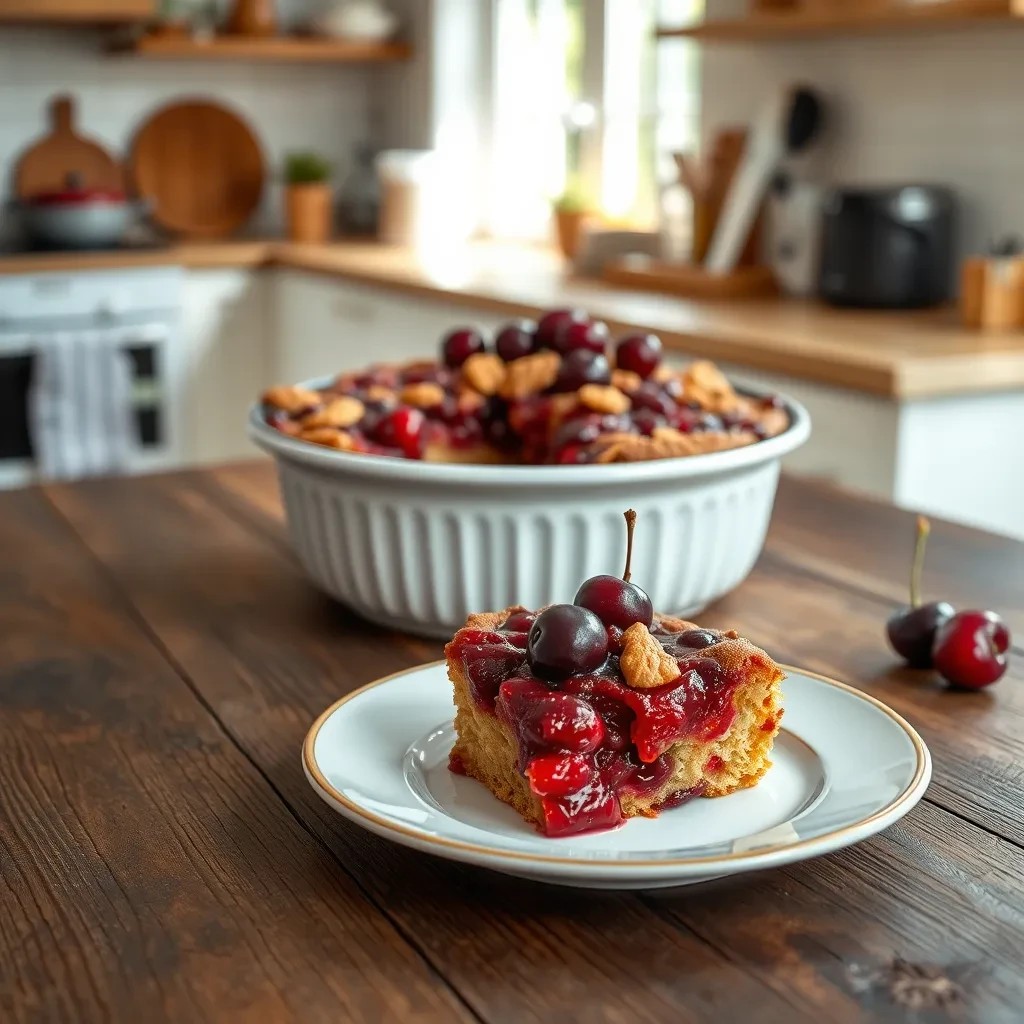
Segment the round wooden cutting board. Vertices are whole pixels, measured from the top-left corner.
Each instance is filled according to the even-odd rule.
[[[215,103],[197,100],[173,103],[162,108],[142,124],[134,138],[129,159],[129,169],[136,193],[153,204],[153,218],[162,226],[180,235],[204,237],[226,236],[241,227],[259,205],[265,178],[263,157],[257,139],[245,123],[233,112]]]
[[[124,188],[123,171],[118,161],[99,145],[77,134],[74,127],[75,117],[74,100],[69,95],[53,97],[50,106],[51,132],[25,151],[18,161],[14,173],[14,189],[18,199],[26,199],[43,192],[59,191],[67,187],[69,175],[74,175],[82,188],[118,191]]]

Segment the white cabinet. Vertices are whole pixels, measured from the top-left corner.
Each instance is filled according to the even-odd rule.
[[[182,332],[187,348],[186,426],[185,457],[190,464],[226,461],[253,456],[255,450],[246,435],[246,412],[256,395],[275,381],[270,359],[272,272],[226,269],[188,271],[185,284]]]
[[[510,318],[472,309],[440,299],[413,296],[398,291],[302,272],[279,270],[274,281],[274,306],[276,311],[272,365],[276,380],[296,382],[374,363],[435,357],[441,335],[459,324],[475,324],[491,331]]]

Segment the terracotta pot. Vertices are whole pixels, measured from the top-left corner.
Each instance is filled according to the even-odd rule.
[[[224,28],[228,34],[265,37],[276,34],[277,28],[275,9],[275,0],[236,0]]]
[[[556,231],[559,247],[567,259],[574,259],[578,251],[582,238],[583,230],[588,214],[583,211],[567,211],[555,210]]]
[[[328,241],[332,233],[333,211],[333,190],[328,183],[290,184],[286,190],[286,215],[289,240],[304,243],[316,244]]]

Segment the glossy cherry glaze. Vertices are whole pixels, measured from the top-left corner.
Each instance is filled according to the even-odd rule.
[[[679,665],[679,677],[661,687],[635,691],[624,683],[614,649],[598,671],[573,675],[556,682],[536,677],[526,656],[528,612],[515,611],[497,631],[464,628],[456,635],[449,653],[461,663],[478,708],[496,715],[512,732],[518,744],[518,766],[542,804],[546,835],[560,836],[613,827],[623,822],[620,799],[627,794],[650,795],[664,789],[672,768],[665,752],[672,744],[689,737],[709,742],[726,734],[735,716],[733,697],[741,679],[701,653],[707,637],[720,639],[703,629],[671,634],[655,627],[655,635]],[[703,784],[690,790],[667,793],[658,808],[676,806],[703,793]],[[723,765],[712,756],[705,769],[713,772]]]

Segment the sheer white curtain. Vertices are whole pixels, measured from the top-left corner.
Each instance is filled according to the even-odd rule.
[[[659,185],[673,178],[671,151],[696,147],[699,124],[699,68],[696,48],[684,40],[655,41],[656,24],[680,24],[700,16],[704,0],[494,0],[494,62],[490,167],[491,186],[486,227],[497,237],[538,239],[548,237],[551,202],[578,172],[590,203],[610,220],[655,223]],[[585,121],[592,111],[594,123],[576,133],[569,126],[577,114]]]

